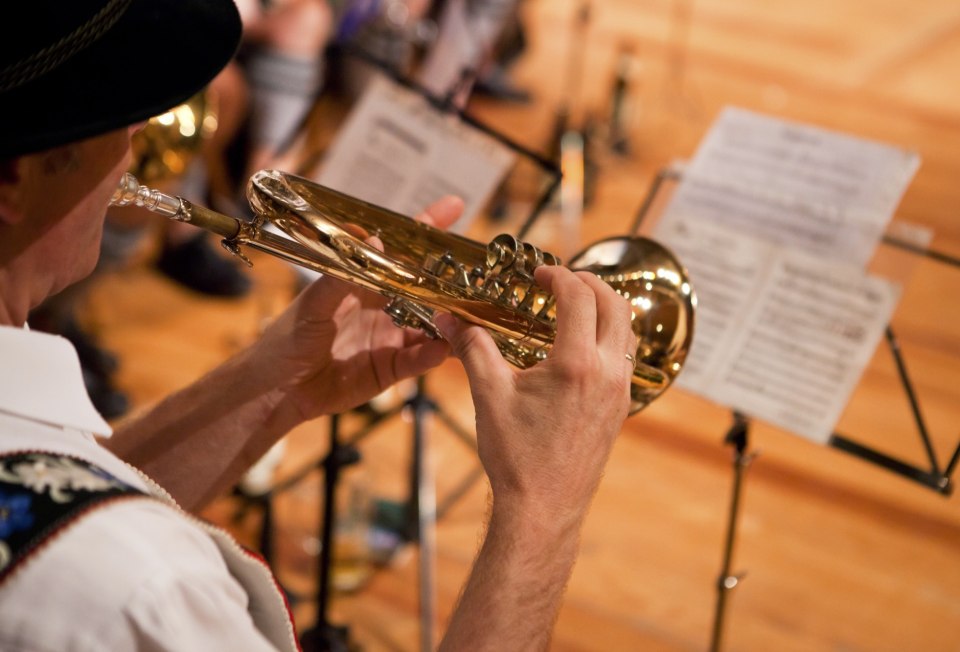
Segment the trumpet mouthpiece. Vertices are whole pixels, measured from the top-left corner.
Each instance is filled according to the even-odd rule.
[[[167,195],[159,191],[141,185],[134,175],[128,172],[122,177],[110,200],[110,205],[120,207],[135,205],[169,217],[174,217],[182,213],[182,202],[180,198]]]

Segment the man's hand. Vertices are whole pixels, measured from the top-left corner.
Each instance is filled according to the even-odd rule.
[[[517,370],[504,361],[487,331],[449,318],[436,320],[467,371],[476,408],[479,455],[492,483],[493,503],[486,537],[440,650],[547,650],[556,615],[577,553],[580,528],[629,405],[629,384],[634,364],[625,357],[636,349],[628,303],[592,274],[545,265],[535,271],[537,282],[557,297],[557,329],[554,345],[546,360],[529,369]]]
[[[381,309],[382,298],[331,278],[321,278],[300,295],[251,347],[238,353],[195,383],[164,400],[147,413],[125,423],[108,442],[112,451],[153,477],[187,509],[197,509],[226,490],[283,435],[304,420],[324,414],[337,413],[365,402],[399,379],[423,373],[446,358],[449,349],[445,343],[425,341],[425,337],[398,329]],[[460,215],[463,204],[459,199],[446,198],[433,205],[421,218],[443,228]]]
[[[364,403],[399,380],[425,373],[448,357],[449,347],[445,342],[427,338],[422,332],[396,327],[382,309],[386,302],[383,297],[329,277],[323,277],[304,290],[300,295],[267,330],[255,346],[253,354],[269,378],[274,378],[295,411],[304,420],[327,414],[339,413]],[[416,219],[441,228],[449,226],[462,212],[464,202],[452,196],[439,200]]]
[[[629,383],[633,367],[625,354],[635,350],[635,338],[630,326],[629,303],[591,273],[571,271],[563,267],[545,266],[536,269],[537,282],[557,297],[557,330],[554,345],[546,360],[524,371],[505,363],[490,336],[483,329],[461,325],[451,330],[448,318],[439,320],[467,371],[476,408],[479,452],[491,481],[495,501],[518,501],[522,505],[535,503],[540,511],[557,515],[582,509],[590,500],[614,440],[629,408]]]

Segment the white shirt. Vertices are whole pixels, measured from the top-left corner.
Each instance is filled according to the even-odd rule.
[[[0,649],[4,651],[56,652],[149,651],[272,651],[297,648],[284,601],[265,566],[244,552],[228,535],[184,514],[176,507],[161,500],[134,498],[98,507],[61,531],[0,585]],[[93,435],[110,436],[110,428],[94,409],[84,388],[77,354],[64,338],[0,325],[0,453],[31,450],[74,455],[98,465],[126,483],[156,495],[162,491],[97,443]]]

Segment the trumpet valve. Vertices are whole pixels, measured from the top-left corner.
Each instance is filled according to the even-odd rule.
[[[394,295],[383,309],[391,318],[394,324],[400,327],[416,328],[421,330],[432,339],[442,339],[442,335],[432,320],[432,311],[425,307],[398,296]]]

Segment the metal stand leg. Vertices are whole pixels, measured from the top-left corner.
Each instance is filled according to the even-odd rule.
[[[377,413],[367,425],[343,443],[338,436],[339,415],[331,416],[330,452],[322,462],[325,478],[325,489],[322,507],[321,549],[318,570],[318,600],[316,626],[303,635],[301,642],[304,652],[346,652],[349,648],[348,628],[330,624],[328,617],[328,606],[331,594],[333,559],[333,529],[337,489],[342,468],[360,461],[360,454],[355,445],[386,419],[406,409],[412,410],[412,441],[409,494],[405,511],[406,522],[401,534],[407,541],[418,542],[418,567],[420,633],[420,648],[422,652],[432,652],[436,639],[435,594],[435,531],[438,514],[434,478],[426,458],[429,441],[427,421],[434,414],[465,443],[475,448],[472,438],[449,417],[426,393],[424,377],[417,380],[417,391],[401,406],[384,413]],[[482,471],[468,476],[445,502],[446,510],[483,476]],[[309,469],[304,469],[295,476],[304,475]]]
[[[734,447],[733,470],[733,483],[721,573],[717,582],[718,591],[710,650],[712,652],[719,652],[723,629],[727,597],[730,591],[735,588],[744,574],[731,575],[731,568],[744,471],[752,460],[753,455],[747,455],[749,422],[745,416],[734,412],[734,422],[724,440]]]
[[[424,393],[424,379],[420,378],[417,385],[417,391],[409,404],[413,411],[413,444],[411,466],[411,492],[408,505],[408,539],[419,543],[418,566],[419,582],[420,652],[432,652],[434,648],[435,630],[435,551],[436,497],[431,467],[426,461],[426,452],[428,447],[426,421],[429,415],[438,408]]]
[[[349,648],[348,642],[349,638],[348,628],[334,625],[329,621],[329,607],[332,584],[336,494],[342,468],[356,463],[360,460],[359,450],[348,444],[342,444],[339,439],[339,415],[332,415],[330,427],[330,450],[321,463],[324,473],[324,496],[321,504],[322,516],[321,545],[318,563],[318,596],[316,624],[301,637],[301,647],[304,652],[347,652]]]

